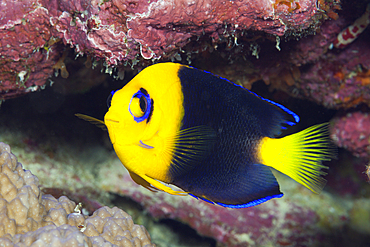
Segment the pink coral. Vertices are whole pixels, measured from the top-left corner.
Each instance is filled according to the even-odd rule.
[[[61,42],[74,48],[80,54],[89,54],[96,58],[102,58],[108,65],[129,64],[133,66],[139,62],[148,59],[163,59],[174,58],[178,51],[192,40],[201,36],[210,37],[216,43],[228,37],[237,38],[245,30],[261,31],[271,34],[280,36],[305,29],[313,25],[320,24],[317,20],[326,15],[318,9],[315,0],[302,0],[288,1],[288,4],[277,1],[273,4],[269,0],[257,1],[246,0],[238,1],[186,1],[182,0],[170,1],[159,0],[155,1],[138,0],[132,1],[121,0],[109,1],[92,1],[88,0],[62,1],[55,1],[31,0],[19,2],[1,0],[2,10],[0,14],[0,53],[2,57],[0,75],[0,99],[8,98],[35,90],[45,84],[47,78],[51,76],[54,66],[61,57]],[[63,65],[63,61],[59,61],[58,65]]]
[[[115,1],[98,4],[93,2],[77,9],[69,8],[57,13],[51,19],[51,23],[55,27],[57,35],[63,39],[65,43],[76,46],[77,52],[84,53],[88,52],[105,59],[109,65],[116,65],[123,61],[131,61],[142,57],[146,59],[158,59],[162,57],[167,57],[169,53],[190,42],[190,38],[208,35],[217,40],[223,37],[227,37],[239,30],[251,29],[281,36],[288,32],[303,29],[314,23],[319,16],[315,1],[309,0],[294,1],[299,8],[294,11],[289,12],[287,6],[279,5],[274,8],[270,1],[265,0],[257,2],[248,0],[238,1],[203,1],[199,2],[178,0],[174,1],[138,1]]]
[[[370,56],[369,33],[365,32],[344,49],[334,49],[330,50],[332,42],[336,39],[337,33],[346,25],[343,18],[338,19],[325,22],[322,26],[320,32],[316,35],[303,38],[297,42],[290,41],[288,44],[281,44],[281,51],[274,50],[264,46],[261,49],[258,60],[247,63],[243,61],[231,66],[233,71],[238,71],[242,70],[247,71],[238,78],[234,79],[235,75],[227,77],[237,82],[241,78],[241,84],[248,87],[255,81],[261,79],[272,87],[286,92],[292,96],[308,99],[313,101],[328,108],[336,109],[353,107],[363,103],[370,106]]]
[[[1,7],[0,16],[0,53],[1,57],[0,62],[0,99],[6,98],[37,90],[39,86],[44,85],[47,79],[53,71],[52,67],[60,57],[60,51],[52,45],[53,41],[51,31],[52,27],[49,21],[49,14],[47,9],[41,7],[37,8],[32,2],[8,1],[0,2]]]
[[[350,151],[355,155],[359,157],[370,157],[370,116],[368,113],[358,112],[354,112],[352,113],[348,113],[344,116],[335,118],[333,121],[333,125],[331,131],[331,137],[339,147],[342,147]]]
[[[306,97],[311,98],[317,102],[329,108],[339,108],[341,107],[348,108],[364,103],[370,106],[370,47],[367,40],[361,38],[341,52],[331,52],[324,55],[316,62],[308,67],[301,78],[300,88]]]

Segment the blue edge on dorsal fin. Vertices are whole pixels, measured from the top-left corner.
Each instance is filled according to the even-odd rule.
[[[236,84],[233,82],[227,79],[214,74],[210,72],[206,71],[203,70],[203,72],[211,74],[236,86],[240,87],[245,90],[251,93],[257,97],[274,105],[278,107],[285,112],[293,117],[295,122],[287,121],[285,123],[290,126],[292,126],[299,122],[300,120],[299,116],[292,111],[280,104],[270,100],[262,97],[255,93],[247,89],[240,85]],[[200,199],[207,202],[211,204],[216,204],[224,207],[233,208],[246,208],[255,206],[265,202],[274,198],[280,198],[284,195],[281,192],[281,194],[269,196],[249,202],[245,204],[231,205],[233,204],[226,204],[218,202],[213,202],[202,197],[198,197],[190,193],[188,194],[190,195],[197,199]],[[282,126],[282,129],[286,129],[286,128]],[[196,69],[196,68],[189,66],[190,67],[194,69]]]
[[[294,117],[295,122],[288,121],[284,122],[290,126],[292,126],[299,122],[300,120],[299,116],[292,111],[280,104],[275,102],[268,99],[266,99],[247,89],[246,89],[243,87],[234,83],[234,85],[239,86],[243,88],[249,92],[253,94],[257,97],[258,97],[263,100],[268,102],[278,107],[290,115]]]
[[[233,204],[226,204],[217,202],[213,202],[204,198],[196,196],[190,193],[188,194],[197,199],[200,199],[207,202],[211,204],[216,204],[224,207],[231,208],[237,208],[235,209],[242,208],[246,208],[255,206],[263,203],[271,199],[276,198],[280,198],[284,195],[282,194],[281,194],[270,196],[252,201],[245,204],[231,205]]]
[[[240,85],[236,84],[233,82],[227,79],[220,76],[214,74],[210,72],[202,70],[204,72],[210,74],[228,82],[231,83],[236,86],[240,87],[245,90],[251,93],[257,97],[274,105],[278,107],[282,110],[290,115],[294,118],[295,122],[287,121],[285,123],[290,126],[292,126],[299,122],[300,120],[299,116],[292,111],[280,104],[270,100],[262,97],[255,93],[247,89]],[[190,67],[194,69],[196,69],[195,67],[189,66]],[[284,127],[282,127],[282,129],[287,129]]]

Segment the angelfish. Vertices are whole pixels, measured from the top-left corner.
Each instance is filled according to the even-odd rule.
[[[242,208],[254,206],[274,198],[278,198],[283,196],[278,183],[271,170],[273,168],[285,174],[315,193],[320,193],[325,183],[322,161],[328,161],[335,156],[335,149],[329,138],[327,123],[315,125],[297,133],[281,138],[275,138],[281,133],[281,129],[294,125],[299,121],[298,115],[281,105],[258,95],[225,79],[195,68],[175,63],[160,63],[145,68],[121,89],[113,92],[109,109],[103,121],[77,113],[77,116],[96,124],[106,126],[116,154],[127,169],[135,182],[151,190],[161,190],[174,195],[190,195],[208,202],[231,208]],[[165,184],[175,185],[182,190],[175,190]]]

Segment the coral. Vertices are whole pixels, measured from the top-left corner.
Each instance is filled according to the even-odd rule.
[[[300,88],[301,92],[307,97],[329,108],[349,108],[364,103],[370,106],[370,89],[369,85],[370,71],[370,47],[367,41],[361,39],[356,42],[339,53],[329,53],[322,57],[315,63],[306,68],[305,73],[302,74]]]
[[[321,10],[326,12],[326,15],[330,18],[335,20],[338,19],[338,14],[334,11],[336,10],[340,10],[341,8],[339,4],[340,2],[340,0],[329,1],[325,0],[318,0],[318,4]]]
[[[129,215],[119,208],[113,208],[103,207],[94,212],[90,217],[81,214],[80,210],[81,206],[63,196],[57,199],[50,195],[43,195],[38,186],[38,178],[32,174],[29,170],[24,170],[22,165],[18,163],[16,158],[10,151],[10,147],[4,143],[0,143],[0,163],[1,167],[0,180],[0,240],[3,246],[13,246],[13,244],[22,244],[22,246],[30,246],[37,243],[37,246],[110,246],[114,244],[116,246],[154,246],[150,241],[150,237],[145,228],[139,225],[135,225]]]
[[[1,56],[0,63],[0,100],[13,97],[38,90],[40,86],[45,84],[48,77],[52,74],[53,66],[60,56],[60,50],[57,46],[56,41],[51,32],[52,27],[49,20],[50,17],[47,9],[39,7],[31,1],[4,1],[0,2],[1,6],[0,21],[0,52]]]
[[[283,0],[276,0],[274,4],[272,5],[274,9],[278,9],[276,8],[280,5],[284,5],[288,6],[288,10],[290,13],[296,10],[299,10],[300,9],[300,5],[299,3],[294,1],[295,0],[287,0],[289,1]]]
[[[297,46],[300,50],[293,50],[288,61],[292,61],[294,65],[298,66],[301,72],[301,76],[296,82],[296,90],[292,89],[285,90],[291,94],[299,92],[300,97],[308,98],[328,108],[349,108],[364,103],[370,106],[370,89],[369,85],[370,79],[370,58],[369,33],[357,33],[355,38],[341,47],[346,49],[336,49],[333,45],[339,47],[338,42],[338,35],[341,35],[341,30],[349,24],[348,19],[353,17],[348,15],[352,9],[349,9],[336,20],[327,21],[321,28],[320,32],[316,35],[300,42]],[[369,11],[370,5],[367,6],[368,10],[358,20],[364,21],[364,17],[369,23]],[[361,25],[356,20],[354,25]],[[360,5],[357,9],[362,10]]]
[[[351,108],[363,103],[370,106],[370,51],[369,40],[370,34],[367,29],[352,42],[343,49],[338,49],[333,46],[339,33],[351,23],[351,19],[363,15],[364,2],[350,9],[346,5],[347,11],[342,12],[336,19],[324,22],[314,35],[301,37],[299,41],[291,40],[278,44],[277,49],[268,42],[258,39],[250,47],[249,54],[256,56],[256,59],[250,56],[239,56],[248,47],[243,47],[243,42],[230,51],[218,50],[217,55],[202,53],[205,58],[203,62],[198,63],[198,67],[202,66],[214,73],[219,74],[249,89],[255,81],[262,80],[270,86],[270,90],[276,89],[283,91],[294,97],[309,99],[328,108]],[[289,5],[290,1],[279,1],[280,5]],[[325,1],[319,1],[321,5]],[[233,64],[227,64],[232,60]]]
[[[355,155],[359,157],[363,157],[370,158],[370,117],[369,113],[359,112],[350,112],[343,116],[336,117],[332,120],[331,137],[338,146],[344,148],[348,150]]]
[[[252,83],[258,80],[262,80],[270,86],[270,90],[277,89],[285,92],[294,97],[309,99],[328,108],[336,109],[354,107],[362,103],[370,106],[370,50],[369,41],[370,33],[366,31],[344,49],[330,49],[338,34],[347,24],[346,20],[341,16],[336,20],[326,21],[321,27],[319,32],[315,35],[308,36],[297,41],[290,41],[280,44],[281,52],[263,42],[259,43],[258,59],[247,57],[241,57],[231,51],[228,56],[235,57],[234,63],[230,65],[221,62],[226,56],[223,51],[219,51],[221,57],[208,59],[214,61],[208,69],[215,73],[230,79],[250,89]]]
[[[298,42],[290,50],[289,48],[288,57],[285,59],[295,66],[300,67],[306,64],[314,63],[328,52],[331,44],[335,39],[338,33],[341,29],[344,24],[344,19],[339,19],[337,20],[328,20],[321,26],[319,31],[314,35],[306,37]]]
[[[152,1],[141,0],[131,1],[122,0],[112,1],[57,1],[29,0],[20,2],[1,0],[2,10],[0,14],[0,53],[2,57],[0,75],[0,99],[5,99],[39,89],[52,74],[53,69],[60,69],[65,78],[68,74],[64,66],[62,54],[63,48],[62,44],[74,47],[78,54],[88,54],[95,58],[104,60],[107,66],[147,64],[151,62],[145,60],[170,59],[178,58],[178,52],[187,44],[202,37],[209,40],[216,46],[220,42],[231,39],[236,41],[247,30],[279,36],[287,35],[291,33],[298,33],[310,27],[316,27],[322,24],[320,20],[326,17],[325,11],[320,11],[315,0],[301,0],[277,1],[273,4],[267,0],[255,2],[250,0],[234,1],[166,1],[162,0]]]

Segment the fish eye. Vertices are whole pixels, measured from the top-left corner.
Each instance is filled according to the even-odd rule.
[[[143,113],[145,113],[147,109],[147,101],[145,97],[141,96],[139,100],[139,102],[140,108]]]
[[[140,122],[144,120],[149,118],[150,114],[152,101],[151,102],[150,96],[147,92],[146,90],[141,88],[137,93],[135,93],[131,99],[129,106],[129,111],[132,116],[133,116],[135,121],[139,123]]]
[[[107,107],[110,108],[111,104],[112,98],[115,92],[119,90],[114,90],[116,91],[111,91],[111,93],[109,95],[107,99]]]

